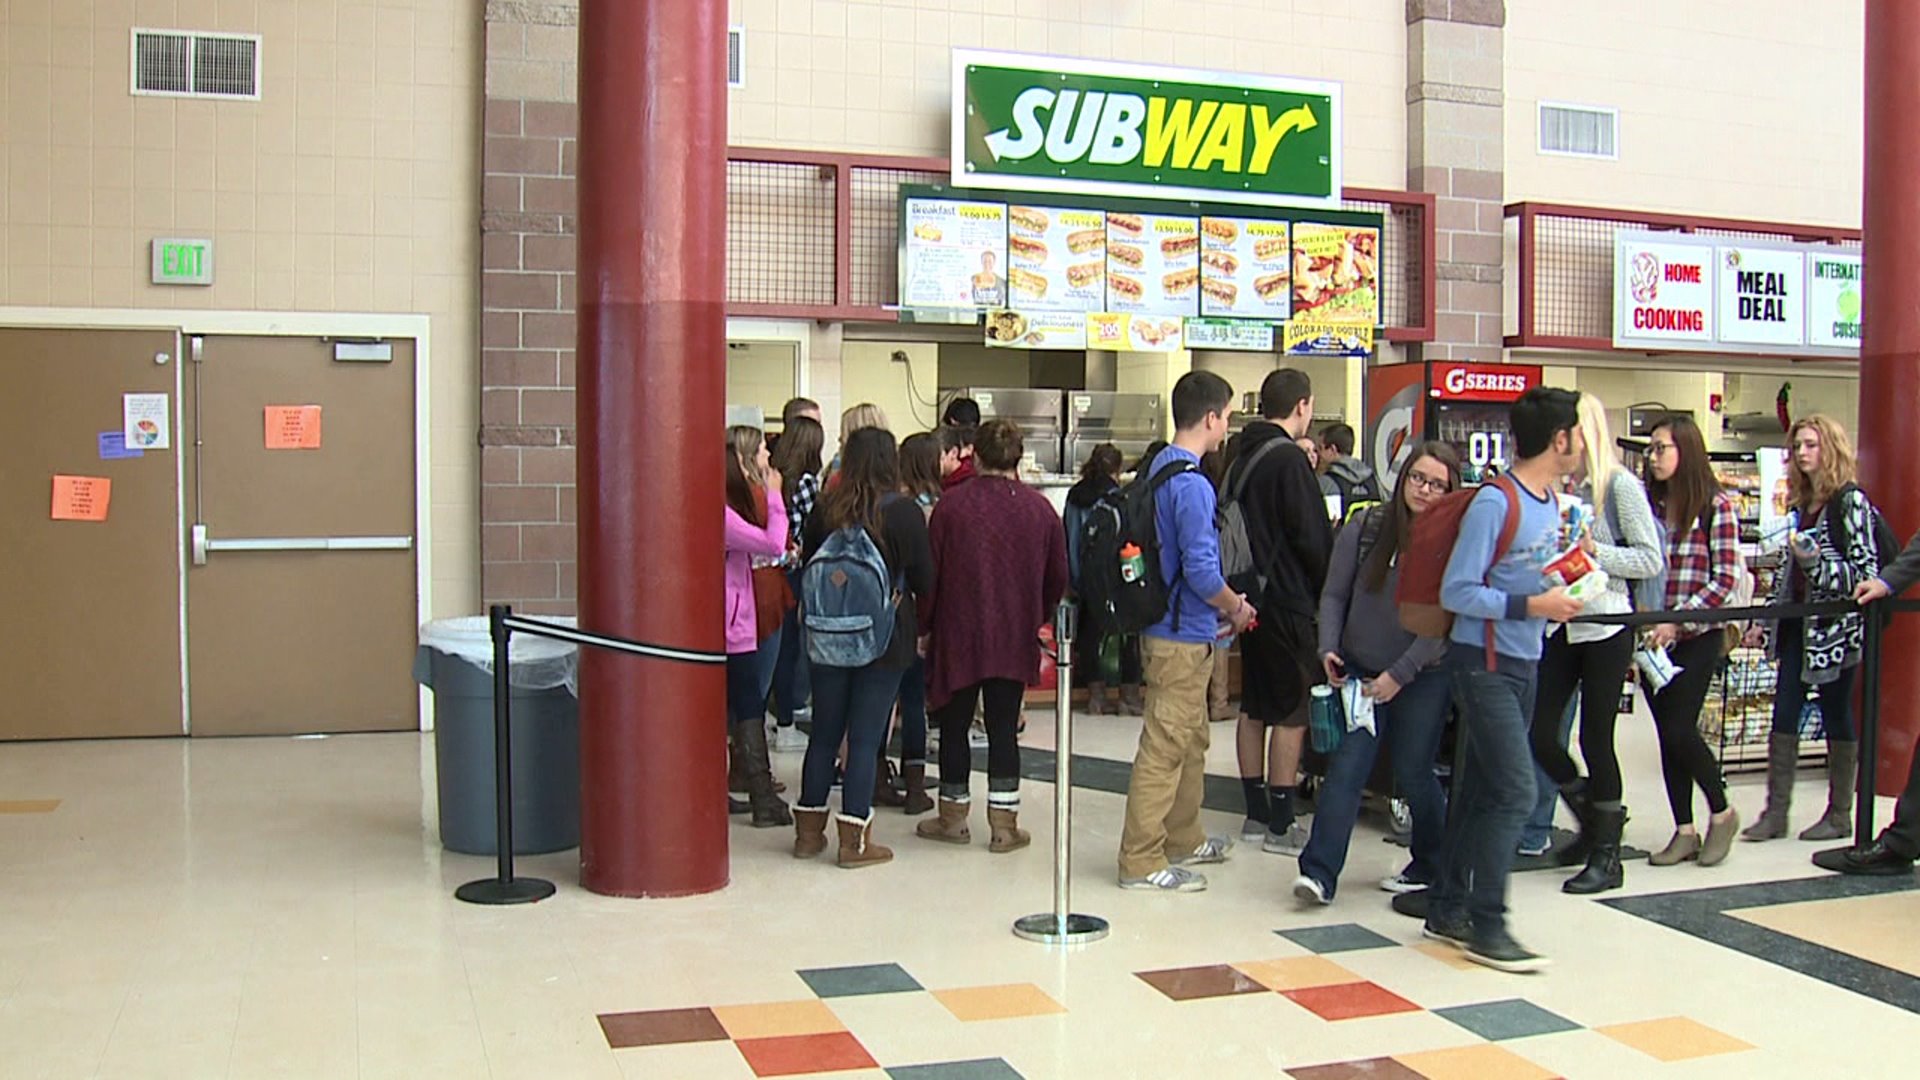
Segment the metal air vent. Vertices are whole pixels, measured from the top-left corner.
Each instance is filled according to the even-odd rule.
[[[1618,111],[1613,109],[1543,102],[1539,106],[1538,148],[1540,153],[1598,158],[1612,160],[1618,157]]]
[[[261,39],[258,35],[206,33],[135,28],[132,32],[132,94],[259,100]]]
[[[744,86],[744,42],[745,30],[743,26],[732,26],[728,32],[728,88],[740,88]]]

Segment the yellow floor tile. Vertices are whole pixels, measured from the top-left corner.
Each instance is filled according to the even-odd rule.
[[[1366,981],[1359,975],[1321,956],[1310,956],[1236,963],[1231,966],[1263,986],[1275,991],[1288,991],[1349,984]]]
[[[1466,959],[1463,953],[1454,946],[1437,942],[1425,942],[1411,946],[1413,950],[1428,956],[1458,970],[1468,971],[1475,970],[1484,971],[1488,970]]]
[[[834,1033],[845,1030],[845,1026],[823,1000],[812,999],[777,1003],[713,1007],[712,1012],[733,1040]]]
[[[41,799],[37,800],[0,800],[0,814],[28,814],[49,813],[55,810],[62,801],[58,799]]]
[[[1065,1013],[1066,1009],[1036,985],[1025,983],[934,991],[933,996],[960,1020],[968,1022]]]
[[[1597,1028],[1598,1032],[1661,1061],[1670,1062],[1702,1057],[1753,1050],[1753,1046],[1683,1016]]]
[[[1815,901],[1730,911],[1728,915],[1920,978],[1920,936],[1910,932],[1920,921],[1920,893],[1905,892]]]
[[[1431,1080],[1554,1080],[1554,1073],[1510,1051],[1495,1045],[1479,1045],[1395,1056],[1395,1060]]]

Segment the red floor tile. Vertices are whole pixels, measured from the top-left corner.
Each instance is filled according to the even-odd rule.
[[[602,1014],[598,1018],[610,1048],[617,1049],[633,1047],[727,1040],[728,1034],[709,1008],[682,1009]]]
[[[1284,995],[1327,1021],[1336,1021],[1391,1014],[1421,1011],[1419,1006],[1373,983],[1361,982],[1349,984],[1284,991]]]
[[[877,1068],[877,1063],[853,1035],[847,1032],[744,1040],[735,1043],[757,1077],[767,1077]]]

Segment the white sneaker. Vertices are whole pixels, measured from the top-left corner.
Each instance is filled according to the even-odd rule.
[[[1267,832],[1261,848],[1264,852],[1297,857],[1302,853],[1311,835],[1309,826],[1303,821],[1296,819],[1284,833]]]
[[[1210,836],[1190,854],[1172,860],[1175,866],[1188,866],[1219,863],[1225,863],[1233,846],[1232,840],[1226,837]]]
[[[1331,899],[1324,887],[1316,880],[1309,875],[1303,874],[1297,877],[1292,889],[1294,897],[1303,903],[1325,906],[1330,905]]]
[[[1197,892],[1207,889],[1207,882],[1204,876],[1177,866],[1170,866],[1144,877],[1120,879],[1119,884],[1124,889],[1155,890],[1166,892]]]
[[[793,725],[776,727],[770,742],[770,749],[776,752],[805,752],[809,743],[809,737]]]
[[[1248,818],[1243,821],[1241,836],[1243,841],[1254,842],[1259,842],[1265,837],[1267,830],[1267,823]]]
[[[1404,871],[1381,880],[1378,887],[1383,891],[1395,894],[1405,894],[1424,891],[1430,887],[1430,883],[1410,878]]]
[[[968,738],[970,749],[981,750],[990,748],[990,740],[986,731],[979,727],[970,727]]]

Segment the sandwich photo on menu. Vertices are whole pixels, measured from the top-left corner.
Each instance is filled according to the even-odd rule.
[[[1223,275],[1231,276],[1237,274],[1239,269],[1239,261],[1230,251],[1212,250],[1204,253],[1201,258],[1202,264],[1208,269]]]
[[[1109,272],[1107,276],[1108,291],[1116,296],[1131,302],[1139,302],[1144,296],[1144,284],[1136,278],[1116,272]]]
[[[1290,275],[1284,272],[1267,275],[1257,278],[1254,283],[1254,290],[1263,300],[1272,300],[1285,294],[1290,286]]]
[[[1135,237],[1143,236],[1145,229],[1145,221],[1141,215],[1129,213],[1109,213],[1107,219],[1109,227],[1113,231]]]
[[[1183,236],[1169,236],[1162,240],[1161,247],[1163,257],[1169,259],[1175,259],[1190,255],[1199,250],[1199,236],[1190,234]]]
[[[1108,246],[1108,253],[1109,259],[1136,269],[1144,267],[1145,255],[1141,248],[1131,244],[1115,243]]]
[[[1045,298],[1048,288],[1048,279],[1043,275],[1017,266],[1010,269],[1007,276],[1009,284],[1015,294],[1037,300]]]
[[[1211,298],[1224,305],[1231,306],[1236,303],[1239,291],[1237,286],[1231,282],[1213,278],[1202,279],[1201,285],[1202,291]]]
[[[1009,219],[1013,225],[1022,230],[1034,233],[1045,233],[1050,225],[1050,217],[1043,211],[1030,207],[1016,206],[1009,209]]]
[[[1070,265],[1067,269],[1066,274],[1069,285],[1074,288],[1080,288],[1092,285],[1098,281],[1103,269],[1103,265],[1097,262]]]
[[[1257,260],[1264,261],[1271,261],[1280,259],[1288,255],[1290,251],[1290,246],[1288,240],[1284,238],[1270,238],[1256,241],[1254,245],[1254,255]]]
[[[1010,235],[1007,242],[1010,254],[1017,258],[1033,262],[1044,262],[1048,256],[1048,247],[1044,242],[1023,235]]]
[[[1097,229],[1084,229],[1067,234],[1067,245],[1070,252],[1076,255],[1088,254],[1103,249],[1106,244],[1104,231]]]
[[[1200,277],[1198,268],[1188,268],[1163,275],[1163,292],[1169,296],[1181,295],[1191,290],[1198,284]]]
[[[1217,218],[1205,218],[1202,223],[1202,229],[1208,237],[1224,244],[1231,245],[1237,241],[1239,234],[1239,228],[1235,223],[1229,220]]]

